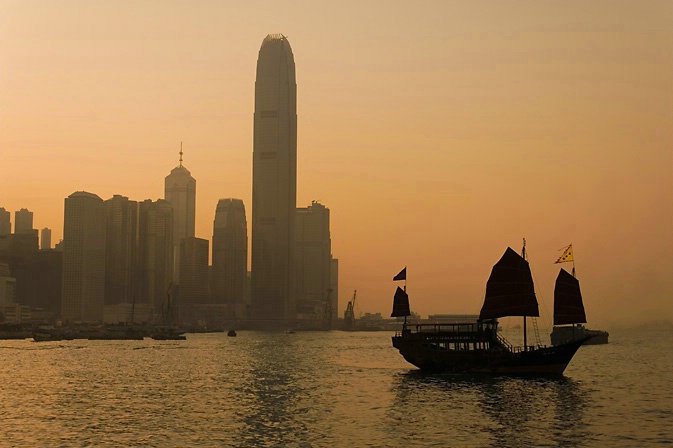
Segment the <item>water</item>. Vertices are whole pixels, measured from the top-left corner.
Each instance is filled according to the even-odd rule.
[[[672,330],[611,332],[609,345],[582,347],[560,379],[432,375],[423,374],[404,361],[390,343],[391,333],[301,332],[294,334],[241,332],[233,339],[222,333],[188,335],[188,341],[66,341],[37,343],[30,341],[0,341],[0,415],[3,423],[0,435],[0,447],[70,446],[225,447],[587,447],[647,447],[673,444],[673,334]]]

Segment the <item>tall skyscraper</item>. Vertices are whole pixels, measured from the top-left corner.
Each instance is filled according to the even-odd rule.
[[[11,221],[10,219],[11,213],[4,208],[5,207],[0,207],[0,236],[3,236],[11,234]]]
[[[190,238],[195,236],[195,213],[196,191],[196,181],[191,175],[190,171],[183,166],[183,152],[181,143],[179,164],[165,179],[165,194],[164,199],[172,205],[174,210],[173,219],[173,251],[174,255],[173,266],[173,277],[177,282],[179,278],[180,242],[182,238]]]
[[[330,322],[336,310],[332,310],[331,281],[331,248],[330,225],[330,210],[323,205],[315,201],[308,207],[296,209],[296,252],[295,256],[296,264],[295,272],[296,276],[296,282],[297,306],[304,318],[325,320],[329,317]]]
[[[139,203],[138,235],[140,278],[140,302],[152,305],[159,314],[167,302],[169,288],[173,282],[173,207],[167,201],[159,199],[155,203],[149,199]]]
[[[63,273],[61,318],[66,321],[80,321],[95,322],[103,320],[103,307],[105,283],[105,253],[106,237],[105,212],[103,200],[98,196],[91,193],[80,191],[72,194],[65,199],[63,253]]]
[[[295,235],[297,129],[295,64],[291,47],[286,37],[282,35],[268,35],[263,42],[258,55],[255,89],[253,160],[252,239],[252,319],[263,321],[294,319],[296,315],[294,265]]]
[[[33,213],[27,209],[23,208],[20,210],[15,212],[15,234],[25,234],[34,233],[33,228]]]
[[[204,304],[208,303],[208,275],[209,241],[201,238],[192,237],[182,239],[180,253],[179,303],[178,303],[181,322],[193,322],[194,318],[193,310],[195,305]]]
[[[120,195],[114,195],[111,199],[105,200],[106,224],[106,264],[105,287],[105,305],[112,305],[123,303],[133,303],[137,292],[138,274],[137,265],[137,229],[138,203]]]
[[[40,233],[40,249],[44,250],[51,249],[51,229],[47,228],[43,228]]]
[[[241,199],[220,199],[217,205],[214,222],[212,260],[212,281],[211,294],[214,303],[227,304],[244,304],[246,295],[247,257],[248,240],[247,235],[247,223],[244,204]]]

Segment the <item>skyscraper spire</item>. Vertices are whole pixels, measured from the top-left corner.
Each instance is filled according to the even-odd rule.
[[[179,166],[182,167],[183,155],[182,141],[180,144],[180,150],[179,154],[180,154],[179,162]]]

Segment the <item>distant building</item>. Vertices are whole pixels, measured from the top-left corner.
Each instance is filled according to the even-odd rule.
[[[106,237],[105,210],[103,200],[97,195],[83,191],[79,191],[72,194],[65,199],[63,242],[63,288],[61,310],[61,316],[64,321],[75,321],[98,322],[103,320],[104,293],[105,287],[105,253]]]
[[[139,302],[151,304],[159,315],[167,303],[169,289],[173,284],[173,208],[169,202],[160,199],[154,202],[149,199],[139,203],[139,226],[138,231],[139,253],[140,285]]]
[[[11,213],[4,208],[5,207],[0,207],[0,236],[3,236],[11,234]]]
[[[338,312],[339,300],[338,301],[339,293],[339,260],[331,257],[330,262],[330,275],[331,301],[331,311],[332,321],[335,325],[338,321],[339,316]]]
[[[47,228],[43,228],[40,233],[40,249],[44,250],[51,249],[51,229]]]
[[[9,307],[15,304],[14,296],[16,285],[16,279],[11,276],[9,265],[6,263],[0,263],[0,314],[0,321],[3,321],[4,313],[3,311],[4,307]]]
[[[173,276],[177,281],[179,277],[180,241],[184,238],[191,238],[195,236],[195,214],[196,192],[196,180],[192,177],[190,172],[182,164],[182,147],[181,145],[179,165],[165,178],[165,192],[164,199],[170,203],[173,207],[174,212],[173,219],[173,251],[174,255]]]
[[[256,73],[253,148],[252,250],[252,318],[260,323],[293,320],[296,316],[294,262],[295,240],[297,132],[296,91],[295,64],[291,47],[286,37],[282,35],[267,35],[259,51]]]
[[[20,293],[19,303],[29,307],[33,310],[40,309],[45,317],[52,321],[61,315],[62,303],[63,261],[63,252],[50,249],[34,251],[33,256],[25,266],[17,272],[17,289]]]
[[[296,209],[296,250],[295,254],[296,296],[298,313],[307,318],[312,314],[314,319],[331,319],[336,314],[336,310],[332,311],[333,298],[330,278],[332,266],[331,261],[330,212],[328,208],[315,201],[308,207]]]
[[[248,243],[247,232],[247,223],[244,204],[241,199],[220,199],[217,205],[213,230],[212,271],[211,297],[213,303],[222,304],[244,304],[246,296],[247,252]]]
[[[120,195],[114,195],[112,199],[105,200],[106,226],[106,255],[105,288],[105,305],[113,305],[121,303],[133,303],[138,293],[138,256],[137,233],[138,203]]]
[[[180,270],[178,301],[177,305],[181,322],[193,322],[194,318],[193,310],[195,305],[208,303],[209,298],[208,283],[208,273],[209,241],[205,239],[191,237],[181,239],[180,258]]]
[[[33,213],[27,209],[23,208],[15,212],[15,234],[24,234],[33,233]]]

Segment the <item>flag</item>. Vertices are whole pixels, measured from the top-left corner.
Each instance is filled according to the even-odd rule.
[[[400,271],[397,275],[393,277],[393,281],[406,280],[406,266],[404,269]]]
[[[572,244],[570,244],[570,245],[566,247],[563,253],[555,263],[573,262],[574,261],[572,249]]]

